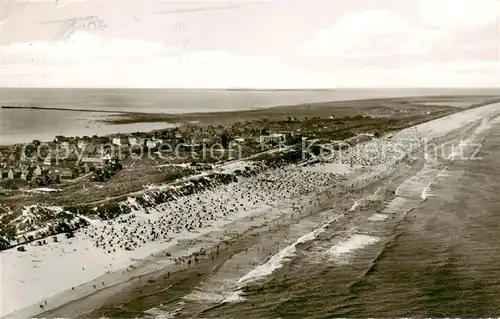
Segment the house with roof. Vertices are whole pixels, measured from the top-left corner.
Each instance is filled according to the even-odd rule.
[[[45,156],[43,163],[44,165],[49,166],[55,166],[57,162],[56,158],[54,156],[50,155],[46,157]]]
[[[94,167],[94,165],[91,165],[93,164],[87,162],[82,165],[82,169],[84,174],[88,174]]]
[[[241,137],[237,137],[233,139],[233,142],[240,143],[244,143],[245,141],[245,139]]]
[[[123,145],[130,145],[129,138],[125,137],[114,137],[112,140],[112,144],[120,146]]]
[[[274,133],[274,134],[265,135],[261,135],[259,138],[259,142],[262,143],[270,143],[268,142],[282,143],[286,141],[286,139],[285,134],[278,133]]]
[[[73,172],[69,169],[61,169],[60,172],[60,176],[61,180],[64,180],[73,179]]]
[[[158,141],[154,140],[147,140],[146,143],[146,147],[150,149],[155,149],[160,143]]]
[[[108,164],[113,160],[110,154],[109,153],[101,157],[101,161],[102,160],[104,164]]]
[[[22,172],[20,168],[15,167],[11,167],[8,173],[8,178],[11,179],[17,179],[21,178]]]
[[[29,168],[22,169],[21,177],[20,178],[24,180],[30,181],[33,177],[34,175],[33,173],[35,168],[33,167],[27,167]]]
[[[64,141],[60,143],[59,146],[62,149],[66,149],[66,150],[70,148],[70,143],[68,141]]]
[[[8,179],[9,171],[9,170],[4,169],[0,169],[0,180],[3,179]]]
[[[81,149],[86,148],[86,147],[89,143],[85,140],[83,139],[79,139],[76,144],[78,149]]]
[[[11,153],[8,158],[8,161],[9,165],[16,166],[18,161],[17,157],[15,153]]]
[[[48,176],[50,180],[54,183],[60,183],[60,171],[58,170],[52,170],[54,171],[50,171],[47,176]]]
[[[95,154],[97,153],[98,149],[97,145],[91,144],[87,144],[85,148],[83,153],[88,155]]]
[[[139,140],[138,138],[133,136],[129,136],[128,139],[130,145],[139,145]]]
[[[38,165],[37,165],[34,170],[33,172],[35,176],[40,176],[48,174],[49,170],[46,166]]]
[[[81,163],[87,163],[96,166],[101,166],[106,164],[110,159],[111,158],[109,154],[106,155],[102,157],[88,156],[90,157],[84,157],[81,159]]]
[[[68,139],[68,138],[64,136],[60,135],[59,135],[55,137],[54,140],[55,143],[61,143],[69,140]]]

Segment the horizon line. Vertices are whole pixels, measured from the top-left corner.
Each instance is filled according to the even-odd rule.
[[[102,89],[146,90],[210,90],[227,91],[231,90],[260,91],[275,91],[298,90],[330,90],[363,89],[369,90],[380,89],[475,89],[496,89],[500,90],[500,86],[383,86],[377,87],[365,86],[353,87],[355,86],[343,87],[314,87],[310,88],[304,87],[274,88],[243,87],[221,87],[217,88],[203,87],[111,87],[90,87],[85,86],[79,87],[59,87],[55,86],[51,87],[37,86],[0,86],[0,89],[91,89],[95,90]]]

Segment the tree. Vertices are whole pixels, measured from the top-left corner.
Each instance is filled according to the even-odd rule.
[[[24,151],[24,155],[28,157],[32,157],[35,154],[36,150],[36,146],[33,144],[29,144],[25,147]]]
[[[225,149],[229,147],[229,137],[227,133],[223,133],[221,136],[221,143],[222,145]]]

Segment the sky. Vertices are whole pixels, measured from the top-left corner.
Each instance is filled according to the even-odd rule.
[[[177,2],[160,0],[142,1],[50,0],[26,2],[2,0],[0,46],[1,60],[0,87],[129,87],[152,88],[274,88],[419,87],[500,87],[500,0],[407,0],[379,1],[373,0],[325,1],[264,1],[242,2],[187,1]]]

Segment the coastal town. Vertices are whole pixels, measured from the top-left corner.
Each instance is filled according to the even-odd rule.
[[[173,128],[150,132],[139,132],[131,134],[116,134],[107,136],[75,137],[56,136],[52,142],[35,141],[22,145],[7,146],[0,149],[1,180],[0,185],[0,206],[13,214],[0,214],[0,231],[3,235],[12,223],[11,217],[18,216],[21,202],[23,206],[44,203],[66,207],[70,211],[75,207],[93,207],[104,204],[101,215],[106,216],[120,210],[115,202],[125,199],[130,195],[160,185],[170,185],[194,176],[214,173],[217,168],[238,160],[246,160],[268,166],[280,161],[301,162],[325,151],[329,152],[355,146],[409,126],[414,123],[440,117],[457,111],[446,107],[438,108],[432,106],[419,108],[417,112],[405,112],[404,116],[392,113],[391,117],[380,117],[378,113],[361,112],[339,117],[331,113],[327,118],[286,116],[277,120],[260,119],[235,122],[229,125],[205,125],[190,123]],[[42,225],[37,222],[30,222],[17,227],[20,233],[31,232]],[[353,157],[345,164],[370,165],[374,158]]]
[[[396,109],[382,106],[359,110],[354,114],[337,116],[334,112],[327,116],[300,117],[294,116],[285,116],[275,119],[251,119],[244,121],[238,121],[225,125],[203,125],[195,123],[185,123],[174,128],[149,132],[138,132],[130,134],[116,134],[105,136],[90,136],[76,137],[56,136],[53,141],[46,142],[37,140],[28,143],[0,147],[0,190],[12,190],[36,188],[72,183],[83,179],[101,182],[108,180],[121,170],[135,163],[150,166],[173,164],[213,164],[257,154],[267,149],[287,145],[293,145],[312,140],[327,143],[343,141],[352,143],[358,135],[363,135],[362,139],[379,136],[385,130],[395,130],[433,115],[438,116],[454,110],[449,107],[438,107],[430,105],[426,107]]]
[[[6,188],[16,189],[20,187],[39,187],[70,182],[83,177],[90,177],[96,180],[104,180],[101,175],[111,175],[121,169],[123,164],[130,164],[132,158],[155,159],[158,164],[174,163],[181,161],[211,163],[232,158],[250,156],[269,148],[300,143],[303,138],[319,138],[330,134],[332,130],[342,130],[336,134],[342,139],[354,136],[355,132],[345,131],[349,126],[349,121],[332,117],[325,119],[316,118],[308,119],[287,118],[282,121],[255,121],[244,123],[236,123],[229,128],[222,126],[206,126],[188,125],[178,128],[149,133],[119,134],[109,136],[75,137],[57,136],[52,142],[44,143],[36,140],[24,145],[14,145],[0,149],[0,160],[1,184]],[[351,123],[365,119],[361,116],[350,120]]]
[[[290,222],[322,207],[322,201],[332,197],[349,199],[352,194],[389,174],[400,165],[419,166],[406,155],[423,147],[423,138],[441,127],[451,130],[455,127],[445,123],[452,117],[458,126],[471,120],[471,116],[456,108],[431,106],[403,112],[389,113],[362,111],[342,116],[335,115],[303,117],[287,116],[276,119],[238,120],[226,125],[204,125],[200,123],[188,123],[164,130],[104,136],[80,137],[56,136],[52,142],[33,141],[24,145],[14,145],[1,148],[2,175],[0,197],[0,249],[18,258],[47,258],[85,265],[82,269],[72,270],[76,277],[55,283],[53,291],[70,290],[75,293],[99,290],[94,282],[88,287],[81,286],[101,274],[119,270],[122,275],[135,270],[134,262],[146,258],[155,258],[159,246],[168,249],[157,256],[177,267],[191,267],[209,256],[214,260],[218,254],[205,250],[216,241],[230,247],[241,233],[267,225],[274,219],[286,218]],[[381,229],[398,221],[402,213],[387,209],[366,217],[369,222],[377,222]],[[419,180],[418,194],[412,193],[413,197],[424,198],[424,190],[441,171],[432,168],[433,174]],[[340,210],[345,213],[356,211],[369,214],[361,202],[348,202]],[[480,118],[485,111],[495,110],[494,105],[484,108],[472,106],[466,110]],[[91,252],[101,261],[92,266],[79,259]],[[40,291],[21,304],[29,305],[46,297]],[[54,302],[45,300],[37,307],[41,312],[55,306]],[[209,243],[196,250],[190,243],[194,239]],[[50,271],[35,264],[30,272]],[[22,285],[23,279],[12,279],[8,285]],[[10,258],[7,268],[14,269],[16,259]],[[392,190],[386,194],[388,201],[396,192]]]
[[[225,132],[218,136],[208,128],[205,133],[210,138],[200,138],[200,131],[182,132],[178,130],[150,133],[141,133],[125,135],[82,137],[71,137],[57,136],[52,142],[44,143],[36,140],[24,145],[15,145],[1,149],[0,154],[0,178],[3,185],[15,189],[19,187],[38,187],[69,182],[82,177],[90,177],[94,180],[104,181],[101,175],[111,175],[122,168],[121,162],[127,162],[132,158],[146,157],[160,159],[163,154],[170,153],[172,161],[174,150],[188,155],[192,152],[198,153],[207,148],[212,151],[212,156],[215,151],[222,152],[229,149],[234,145],[241,146],[246,145],[245,151],[250,155],[258,151],[257,146],[280,144],[284,143],[297,134],[291,133],[268,133],[252,138],[250,143],[246,142],[248,137],[230,137]],[[204,161],[212,161],[205,156]],[[202,143],[193,143],[197,139]],[[213,146],[220,146],[217,150]]]

